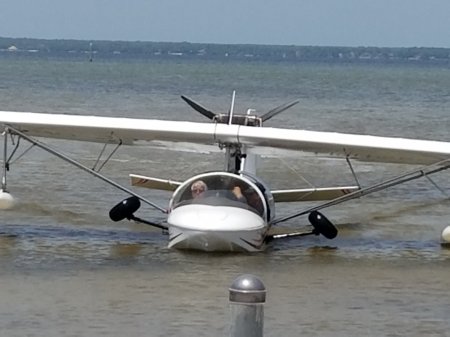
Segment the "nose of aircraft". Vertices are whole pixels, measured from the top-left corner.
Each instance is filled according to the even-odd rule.
[[[253,230],[264,226],[264,220],[257,214],[249,210],[235,207],[199,205],[186,205],[175,209],[169,214],[168,219],[169,226],[171,225],[188,230],[207,231],[232,231]]]

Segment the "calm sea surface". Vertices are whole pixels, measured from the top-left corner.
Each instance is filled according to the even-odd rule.
[[[450,336],[450,250],[440,246],[440,233],[449,224],[450,205],[448,198],[425,178],[323,211],[340,228],[340,235],[333,242],[316,236],[274,243],[267,251],[256,254],[200,254],[167,250],[167,237],[155,230],[135,223],[112,223],[108,217],[108,210],[127,195],[35,147],[12,164],[7,177],[9,190],[20,202],[16,209],[0,213],[0,336],[227,336],[229,326],[228,287],[242,273],[256,274],[265,283],[268,293],[265,308],[265,336]],[[235,112],[253,108],[262,114],[280,104],[299,98],[301,103],[269,121],[268,126],[430,139],[450,141],[450,67],[407,65],[365,65],[211,62],[172,60],[161,61],[123,60],[118,61],[29,58],[0,57],[0,110],[7,110],[202,121],[207,119],[190,109],[179,97],[186,94],[215,112],[225,112],[229,109],[232,90],[237,91]],[[157,148],[122,147],[102,171],[108,177],[128,187],[130,173],[180,180],[199,172],[221,167],[221,157],[217,154],[166,151]],[[312,158],[290,153],[279,159],[269,155],[261,160],[261,176],[274,188],[303,187],[309,182],[317,186],[354,184],[345,160]],[[364,186],[414,168],[397,165],[381,165],[353,162],[358,177]],[[51,140],[51,144],[91,167],[103,145]],[[161,191],[135,190],[165,207],[170,195]],[[432,177],[445,193],[450,194],[449,172]],[[150,219],[162,219],[162,214],[143,206],[138,216]],[[311,205],[281,205],[277,213],[282,215]],[[305,225],[308,219],[301,218],[285,224],[290,227]]]

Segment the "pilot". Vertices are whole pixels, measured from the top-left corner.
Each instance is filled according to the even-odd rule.
[[[191,192],[192,196],[194,199],[199,197],[207,190],[207,186],[205,182],[201,180],[196,180],[191,186]]]

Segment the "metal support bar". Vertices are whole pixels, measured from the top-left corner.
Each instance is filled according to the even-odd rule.
[[[11,164],[16,162],[19,160],[35,146],[36,145],[32,144],[18,156],[17,157],[13,162],[12,159],[16,152],[19,148],[20,144],[20,137],[18,137],[18,139],[13,150],[9,156],[7,162],[7,167],[8,171]]]
[[[101,157],[106,149],[106,148],[108,144],[106,143],[105,143],[103,148],[97,159],[97,160],[92,169],[93,170],[97,171],[95,172],[100,172],[100,171],[106,164],[109,160],[115,153],[122,144],[122,140],[121,139],[114,149],[103,162],[103,163],[97,170],[96,168],[98,164],[100,161]]]
[[[353,176],[355,180],[358,187],[361,188],[361,186],[355,172],[350,160],[349,156],[347,154],[346,159],[346,160],[349,166]]]
[[[20,131],[11,127],[7,127],[8,132],[12,132],[25,139],[31,143],[39,147],[61,159],[75,166],[80,169],[85,171],[109,184],[131,195],[135,196],[144,202],[153,207],[159,210],[164,213],[167,213],[167,210],[159,206],[128,189],[93,170],[87,167],[75,160],[56,150],[51,148],[47,145],[39,141],[32,138]]]
[[[447,159],[440,162],[426,166],[418,170],[415,170],[411,172],[391,178],[380,183],[355,191],[332,200],[328,202],[288,216],[276,220],[272,223],[275,224],[280,223],[305,214],[335,205],[376,192],[413,180],[446,170],[450,168],[450,159]],[[434,169],[431,168],[436,166],[440,166]]]
[[[18,140],[16,144],[14,144],[14,140],[11,134],[12,145],[13,144],[15,145],[13,150],[6,161],[7,169],[9,170],[10,161],[11,161],[18,148],[19,148],[20,138]],[[5,141],[7,137],[7,134],[5,131]],[[5,142],[6,144],[6,141]],[[5,152],[6,154],[6,151]]]
[[[3,165],[1,189],[2,191],[6,192],[6,183],[7,165],[7,134],[6,129],[4,133],[3,132],[4,142],[3,161]]]
[[[231,105],[230,109],[229,116],[228,124],[231,125],[232,123],[234,110],[235,100],[236,91],[234,90],[233,89],[232,98]]]
[[[449,195],[433,180],[428,176],[429,175],[425,176],[430,183],[439,191],[446,197],[449,198]]]

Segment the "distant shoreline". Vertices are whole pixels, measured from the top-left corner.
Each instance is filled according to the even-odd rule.
[[[84,40],[59,39],[51,40],[47,39],[17,38],[0,37],[0,53],[23,53],[51,55],[58,56],[71,55],[75,57],[82,55],[91,58],[146,58],[151,59],[172,58],[210,60],[266,61],[271,62],[309,62],[313,61],[326,62],[342,62],[346,63],[365,62],[422,63],[450,64],[450,48],[410,47],[337,47],[309,46],[281,45],[231,44],[198,43],[182,42],[159,42]]]

